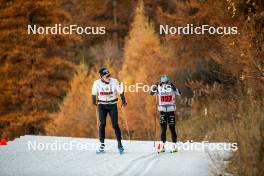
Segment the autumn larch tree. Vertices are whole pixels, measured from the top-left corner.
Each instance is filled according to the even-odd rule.
[[[62,101],[68,89],[68,83],[72,76],[73,72],[73,63],[74,57],[77,53],[77,48],[74,46],[78,38],[74,36],[56,35],[29,35],[27,29],[28,25],[35,25],[44,27],[49,26],[54,26],[54,24],[67,24],[69,17],[66,13],[60,10],[56,1],[47,0],[41,1],[34,1],[32,0],[24,2],[16,0],[10,1],[1,0],[0,6],[1,10],[0,39],[0,73],[1,77],[0,88],[0,109],[1,131],[5,131],[0,134],[7,138],[11,138],[28,133],[33,134],[44,133],[43,125],[48,118],[47,113],[57,111],[58,107],[58,103]]]

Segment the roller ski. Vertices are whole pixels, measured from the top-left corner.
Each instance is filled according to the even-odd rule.
[[[176,149],[174,149],[169,152],[171,153],[175,153],[179,151]]]
[[[172,148],[170,152],[170,153],[174,153],[178,152],[178,150],[176,144],[173,144]]]
[[[164,153],[165,151],[165,146],[164,148],[165,145],[161,143],[159,143],[157,148],[158,152],[158,154]]]
[[[105,149],[103,148],[105,148],[105,144],[102,143],[99,148],[96,152],[96,154],[101,154],[105,153]]]

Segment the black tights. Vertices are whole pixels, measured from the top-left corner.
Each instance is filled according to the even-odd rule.
[[[173,143],[177,142],[177,136],[175,128],[175,115],[173,111],[171,112],[160,112],[160,118],[161,134],[161,140],[164,144],[166,141],[166,137],[167,125],[169,122],[169,127],[171,134],[171,139]]]
[[[104,105],[100,104],[98,105],[99,117],[100,123],[99,130],[99,134],[100,142],[103,143],[104,143],[105,136],[105,132],[106,122],[107,115],[109,112],[111,120],[113,129],[115,130],[115,134],[118,142],[118,145],[121,146],[121,131],[118,124],[118,115],[117,106],[116,104]]]
[[[161,123],[163,124],[159,124],[161,125],[161,130],[162,128],[161,133],[161,140],[164,144],[166,141],[166,135],[167,127],[167,123]],[[171,134],[171,139],[174,144],[177,140],[177,137],[175,128],[175,124],[171,125],[169,125],[169,127]]]

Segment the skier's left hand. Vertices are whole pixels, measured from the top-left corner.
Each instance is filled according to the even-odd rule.
[[[122,102],[121,107],[126,107],[127,105],[127,103],[126,102]]]

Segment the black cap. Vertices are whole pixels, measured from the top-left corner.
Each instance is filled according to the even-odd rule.
[[[99,71],[100,77],[102,77],[109,74],[111,73],[105,68],[101,68]]]

